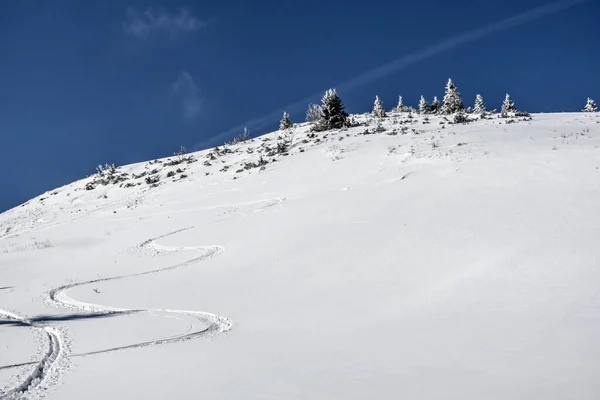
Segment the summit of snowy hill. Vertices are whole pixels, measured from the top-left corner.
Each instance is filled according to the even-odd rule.
[[[514,112],[508,94],[500,114],[460,113],[448,116],[399,110],[387,113],[377,102],[373,113],[351,116],[344,127],[316,129],[316,124],[282,121],[282,129],[256,138],[242,138],[218,147],[130,165],[100,165],[96,174],[41,195],[0,215],[0,398],[99,399],[111,398],[320,399],[408,398],[413,399],[596,399],[600,391],[600,294],[600,115],[596,113],[531,114]]]

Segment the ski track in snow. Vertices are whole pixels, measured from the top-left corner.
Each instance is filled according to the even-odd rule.
[[[5,310],[0,310],[0,316],[7,318],[7,319],[17,321],[23,324],[42,331],[47,340],[47,349],[39,362],[19,364],[19,366],[32,364],[36,364],[32,372],[29,373],[22,382],[15,387],[0,394],[0,400],[10,400],[19,398],[39,387],[47,376],[56,369],[55,366],[63,355],[64,351],[64,346],[61,333],[57,330],[53,328],[37,324],[23,317]]]
[[[84,353],[65,355],[65,348],[62,334],[58,330],[39,323],[33,323],[26,318],[4,310],[0,310],[0,316],[13,320],[43,331],[48,340],[48,349],[40,361],[23,363],[12,365],[0,366],[0,370],[35,364],[34,370],[17,386],[0,394],[0,400],[11,400],[25,397],[41,385],[62,357],[71,357],[86,356],[163,344],[179,342],[202,337],[207,338],[227,333],[232,327],[232,321],[225,317],[205,312],[184,310],[156,309],[131,309],[117,308],[78,301],[69,297],[67,292],[71,289],[85,285],[159,273],[180,268],[188,267],[199,262],[214,257],[225,250],[220,246],[204,246],[170,247],[157,244],[156,240],[193,228],[188,227],[145,241],[133,248],[151,255],[167,252],[198,250],[205,251],[202,255],[181,263],[167,267],[138,273],[97,279],[66,285],[53,289],[48,293],[47,302],[56,307],[82,311],[86,313],[98,313],[108,315],[127,315],[144,313],[182,319],[189,323],[189,328],[185,333],[153,340]]]

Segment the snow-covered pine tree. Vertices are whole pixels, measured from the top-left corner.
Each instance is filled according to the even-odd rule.
[[[480,115],[485,115],[486,110],[485,105],[483,98],[480,94],[477,94],[476,97],[474,105],[473,112]]]
[[[429,111],[429,105],[424,97],[425,96],[421,96],[419,103],[419,113],[424,114],[428,113]]]
[[[285,130],[292,127],[292,123],[291,121],[288,113],[284,111],[283,116],[280,122],[280,126],[279,129],[281,130]]]
[[[434,96],[433,100],[430,106],[430,109],[431,113],[436,114],[440,111],[441,107],[441,104],[437,97],[438,96]]]
[[[597,112],[598,110],[598,108],[594,100],[588,97],[586,105],[582,111],[587,112]]]
[[[510,112],[515,112],[516,110],[515,104],[508,93],[506,93],[506,96],[501,109],[501,116],[504,117],[508,116],[509,111]]]
[[[451,78],[446,85],[446,90],[445,95],[443,100],[442,113],[446,114],[450,114],[454,113],[458,111],[464,110],[464,106],[461,99],[461,96]]]
[[[348,118],[348,113],[345,111],[343,103],[341,99],[338,95],[335,89],[328,89],[325,93],[322,99],[322,116],[324,125],[323,129],[338,129],[343,127]]]
[[[402,112],[406,111],[406,107],[403,101],[403,100],[402,96],[399,96],[399,100],[397,105],[396,107],[396,111],[398,112]]]
[[[469,105],[465,111],[465,113],[470,114],[474,111],[473,110]]]
[[[382,118],[386,116],[385,109],[384,111],[383,103],[380,98],[376,96],[372,113],[373,116],[377,118]]]

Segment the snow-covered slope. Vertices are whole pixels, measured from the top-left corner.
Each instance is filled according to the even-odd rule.
[[[403,113],[383,119],[380,130],[368,115],[356,117],[364,126],[312,135],[304,125],[245,142],[192,154],[192,159],[172,158],[127,166],[56,189],[0,216],[0,398],[114,399],[334,399],[598,399],[600,390],[600,120],[597,114],[537,114],[531,120],[494,118],[463,125],[449,124],[440,117],[424,118]]]

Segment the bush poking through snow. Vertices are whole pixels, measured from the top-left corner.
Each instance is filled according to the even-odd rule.
[[[429,105],[423,95],[422,94],[419,103],[419,113],[422,114],[426,114],[428,113],[430,109]]]
[[[101,185],[105,186],[111,184],[117,184],[125,181],[129,179],[129,175],[123,172],[119,173],[119,168],[114,164],[105,164],[104,166],[98,165],[96,174],[93,176],[92,181],[88,182],[85,186],[85,190],[92,190]]]
[[[283,131],[284,130],[286,130],[292,127],[293,124],[292,123],[290,119],[290,117],[288,113],[284,111],[282,119],[281,118],[279,129]]]
[[[374,133],[381,133],[386,131],[386,129],[380,124],[382,123],[378,123],[376,127],[374,129]]]
[[[166,166],[173,166],[178,165],[185,162],[190,163],[194,161],[195,161],[194,157],[188,153],[187,149],[183,146],[180,146],[180,149],[174,153],[174,154],[176,158],[172,160],[168,160],[163,164]]]
[[[154,187],[154,185],[158,185],[158,184],[160,180],[160,176],[156,174],[147,176],[146,175],[145,182],[148,184]]]
[[[452,122],[454,124],[462,124],[470,122],[470,121],[467,115],[462,111],[459,111],[454,114]]]
[[[430,106],[430,111],[432,114],[436,114],[440,112],[441,110],[441,104],[437,97],[438,96],[434,96],[433,100]]]
[[[244,126],[244,129],[242,133],[229,142],[225,142],[225,146],[230,145],[234,145],[240,143],[242,143],[250,139],[250,132],[248,128]]]
[[[486,111],[485,104],[483,98],[480,94],[477,94],[476,97],[473,109],[473,113],[481,116],[485,116]]]
[[[287,154],[287,153],[289,149],[289,145],[288,141],[284,140],[277,142],[277,154]]]
[[[249,170],[255,168],[266,166],[268,163],[267,159],[266,161],[261,155],[257,163],[252,162],[248,162],[244,163],[243,170]]]
[[[401,96],[399,96],[398,104],[397,105],[395,109],[396,112],[405,112],[407,109],[403,101],[403,97]]]
[[[514,102],[508,93],[506,93],[505,99],[503,102],[500,115],[502,118],[506,118],[510,112],[514,112],[517,111]]]
[[[597,112],[598,110],[598,108],[595,101],[592,99],[588,97],[586,105],[582,111],[585,112]]]
[[[306,112],[306,121],[311,123],[315,123],[319,121],[322,115],[322,110],[320,105],[314,104],[308,104],[308,108]]]
[[[445,95],[443,100],[442,113],[447,114],[452,114],[464,110],[464,106],[462,102],[460,93],[452,80],[453,79],[449,79],[446,86],[446,90]]]
[[[378,118],[383,118],[387,115],[386,114],[384,109],[382,100],[377,96],[376,97],[374,102],[374,106],[372,112],[373,117]]]

